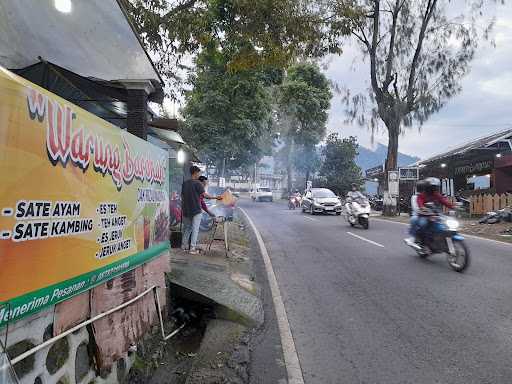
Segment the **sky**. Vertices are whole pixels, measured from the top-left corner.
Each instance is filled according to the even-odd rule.
[[[471,65],[471,71],[462,81],[463,91],[449,101],[445,107],[426,122],[421,129],[411,128],[399,139],[399,151],[408,154],[425,158],[443,151],[448,148],[482,136],[512,127],[511,105],[512,99],[512,3],[498,7],[496,14],[496,26],[492,32],[496,47],[484,41]],[[340,86],[345,86],[354,91],[363,91],[369,87],[369,63],[361,61],[358,46],[347,44],[342,55],[328,58],[325,72],[328,78]],[[356,136],[360,144],[368,148],[372,147],[370,131],[357,125],[346,125],[345,120],[345,110],[339,95],[335,95],[331,103],[328,125],[329,132],[338,132],[345,136]],[[381,131],[374,136],[374,142],[387,143],[387,131]]]

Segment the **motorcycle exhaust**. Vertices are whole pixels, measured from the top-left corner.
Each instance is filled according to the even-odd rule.
[[[417,251],[421,251],[423,250],[421,246],[415,243],[409,242],[405,240],[404,241],[405,243],[412,248]]]

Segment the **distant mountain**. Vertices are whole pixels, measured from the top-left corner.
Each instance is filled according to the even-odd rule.
[[[387,156],[387,146],[383,145],[379,143],[375,149],[376,150],[369,149],[361,146],[358,148],[359,154],[356,159],[356,162],[359,167],[361,167],[364,175],[365,170],[379,165],[384,164]],[[411,164],[419,160],[420,158],[400,153],[398,155],[398,166],[406,166]]]
[[[359,154],[356,159],[357,165],[361,168],[364,176],[366,169],[372,168],[385,163],[387,155],[387,146],[383,145],[379,143],[374,150],[369,149],[361,146],[358,148]],[[400,153],[398,155],[398,166],[406,166],[415,163],[420,158]],[[368,194],[377,194],[377,183],[371,182],[365,182],[365,189]]]

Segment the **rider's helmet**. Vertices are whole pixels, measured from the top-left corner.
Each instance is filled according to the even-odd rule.
[[[421,193],[425,191],[427,183],[426,180],[419,180],[416,185],[416,189],[417,193]]]
[[[440,184],[441,184],[439,179],[434,177],[430,177],[426,179],[425,180],[426,184],[425,187],[425,191],[430,194],[432,194],[436,192],[439,192],[440,188]]]

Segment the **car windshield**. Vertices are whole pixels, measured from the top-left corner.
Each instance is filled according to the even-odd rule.
[[[313,190],[312,192],[312,196],[315,198],[329,198],[336,197],[336,195],[330,190],[326,189],[323,189],[319,190]]]
[[[258,188],[258,191],[261,192],[271,192],[271,189],[269,188]]]

